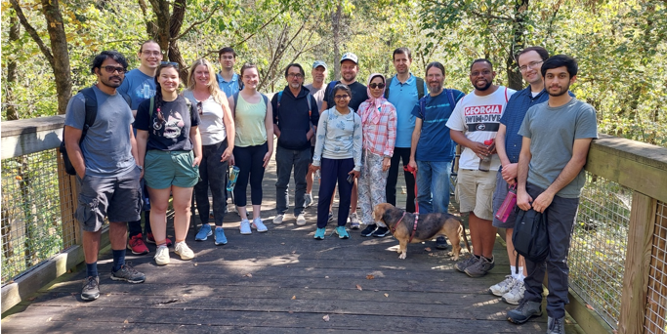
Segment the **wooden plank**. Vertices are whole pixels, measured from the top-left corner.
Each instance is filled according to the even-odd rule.
[[[570,303],[565,306],[566,310],[569,314],[572,317],[585,333],[600,333],[615,334],[613,328],[606,323],[599,315],[592,310],[588,308],[587,303],[581,298],[571,289],[569,289],[568,296]]]
[[[2,122],[1,158],[5,159],[28,154],[58,147],[62,140],[62,136],[64,120],[65,115],[46,117]]]

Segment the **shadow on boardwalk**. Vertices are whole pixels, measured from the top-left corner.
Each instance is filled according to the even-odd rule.
[[[275,175],[272,165],[264,180],[265,205],[261,214],[270,229],[268,233],[238,234],[238,215],[229,212],[224,226],[229,240],[228,245],[215,247],[212,237],[203,242],[194,242],[192,230],[188,236],[188,243],[198,255],[194,261],[182,261],[173,252],[171,265],[159,267],[152,262],[153,246],[150,255],[126,257],[148,277],[144,284],[131,284],[109,280],[110,253],[102,254],[100,264],[101,296],[97,301],[84,303],[79,296],[85,268],[62,277],[28,301],[16,307],[2,322],[3,333],[65,333],[116,332],[139,333],[151,332],[170,333],[309,333],[332,332],[359,333],[374,332],[405,333],[546,333],[546,315],[521,326],[514,325],[505,320],[506,312],[513,308],[487,292],[489,286],[502,280],[509,270],[504,247],[496,242],[496,267],[484,278],[472,279],[454,270],[446,251],[437,251],[432,243],[409,245],[407,259],[399,261],[394,238],[362,238],[357,231],[351,231],[352,239],[342,240],[328,234],[334,229],[330,224],[324,241],[313,240],[316,207],[307,208],[308,225],[297,228],[290,213],[282,225],[272,225]],[[578,332],[575,325],[569,324],[568,333]]]

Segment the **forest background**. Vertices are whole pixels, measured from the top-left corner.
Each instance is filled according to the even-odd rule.
[[[578,98],[595,106],[601,132],[667,147],[667,1],[663,0],[534,0],[300,0],[95,0],[2,0],[2,121],[62,114],[71,95],[96,81],[89,68],[92,57],[103,50],[114,49],[124,53],[133,69],[139,65],[136,55],[141,41],[154,38],[161,46],[167,60],[179,63],[183,71],[198,58],[206,58],[218,66],[217,49],[232,45],[238,54],[237,69],[245,62],[257,63],[260,71],[260,91],[267,92],[282,90],[285,84],[282,69],[291,62],[300,62],[308,72],[313,60],[325,60],[329,66],[329,81],[339,78],[339,57],[345,52],[354,52],[360,59],[359,81],[365,83],[369,73],[378,72],[393,75],[392,50],[403,45],[413,50],[412,73],[421,77],[428,62],[439,61],[445,64],[447,75],[445,86],[469,92],[473,89],[468,78],[468,67],[473,58],[491,58],[497,72],[496,83],[520,90],[524,86],[513,55],[524,47],[536,45],[544,46],[553,54],[564,53],[576,58],[580,65],[578,80],[571,88]]]

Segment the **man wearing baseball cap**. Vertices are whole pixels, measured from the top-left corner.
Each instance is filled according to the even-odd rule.
[[[324,83],[328,74],[328,68],[325,62],[317,59],[312,66],[311,74],[313,82],[310,84],[304,86],[316,100],[317,104],[317,110],[321,110],[324,98],[326,87]],[[306,176],[307,186],[305,198],[305,206],[308,207],[313,203],[312,191],[313,179],[313,171],[310,167]],[[311,159],[314,153],[315,136],[311,140]]]

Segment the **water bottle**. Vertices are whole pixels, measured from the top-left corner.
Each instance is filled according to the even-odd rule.
[[[498,210],[495,216],[498,219],[502,222],[505,223],[516,204],[516,185],[513,185],[509,190],[507,194],[505,199]]]
[[[491,155],[490,155],[480,158],[480,160],[478,170],[487,172],[490,170],[491,160],[492,160]],[[492,145],[494,141],[494,139],[484,140],[484,144],[488,146]]]
[[[226,186],[227,191],[232,192],[235,186],[240,170],[240,168],[236,166],[232,166],[230,171],[228,180],[227,187]]]

